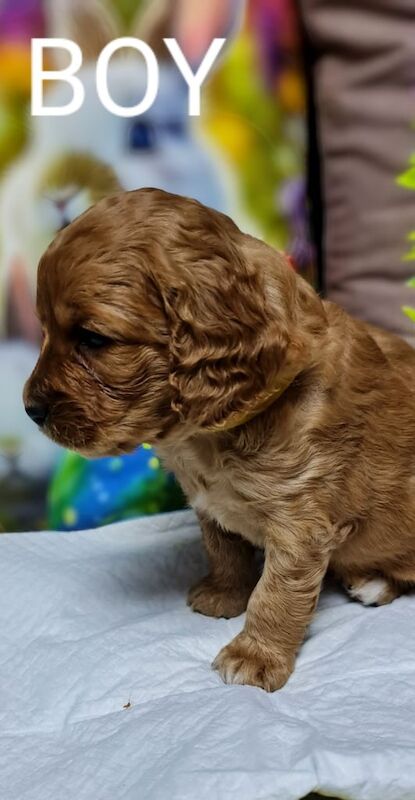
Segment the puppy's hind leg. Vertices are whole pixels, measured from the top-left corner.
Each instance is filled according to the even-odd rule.
[[[401,583],[392,577],[380,573],[372,572],[374,573],[363,574],[359,573],[355,574],[351,573],[342,576],[343,585],[351,598],[360,602],[366,606],[379,606],[388,604],[403,594],[405,590]]]

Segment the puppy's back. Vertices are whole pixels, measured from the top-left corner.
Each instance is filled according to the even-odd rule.
[[[342,336],[346,328],[353,338],[357,335],[364,338],[367,334],[381,351],[391,367],[411,390],[415,392],[415,349],[397,335],[365,322],[353,318],[335,304],[327,300],[323,302],[330,327],[339,331]]]
[[[415,389],[415,349],[397,335],[383,330],[368,324],[364,324],[370,334],[387,358],[391,365],[397,369],[400,375],[409,385],[413,389]]]

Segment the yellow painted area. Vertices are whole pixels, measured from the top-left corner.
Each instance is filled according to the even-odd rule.
[[[142,446],[143,449],[146,450],[151,450],[151,445],[147,443],[143,443]]]
[[[208,131],[220,144],[226,152],[228,157],[236,163],[242,163],[249,156],[253,146],[253,134],[243,118],[233,114],[222,110],[220,114],[211,114],[207,121],[207,126]]]
[[[153,457],[149,460],[148,464],[151,469],[156,470],[160,467],[160,462],[158,458],[157,457]]]
[[[283,107],[291,113],[302,113],[306,107],[304,83],[299,73],[295,69],[291,69],[285,71],[281,76],[278,82],[277,92],[280,100]]]
[[[63,521],[66,526],[71,526],[77,523],[78,515],[76,511],[77,510],[72,507],[68,507],[64,509],[63,514]]]
[[[0,48],[0,84],[3,92],[18,93],[28,94],[30,92],[31,80],[31,57],[29,48],[25,46],[16,44],[11,45],[3,44]]]

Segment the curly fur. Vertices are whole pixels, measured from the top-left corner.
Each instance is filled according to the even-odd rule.
[[[199,516],[211,573],[188,594],[193,610],[216,616],[235,616],[248,608],[244,630],[220,653],[214,663],[226,682],[250,683],[271,691],[283,685],[292,671],[296,655],[316,605],[325,573],[330,568],[355,596],[387,603],[415,583],[415,440],[414,351],[396,337],[355,321],[333,304],[324,301],[289,267],[283,255],[241,232],[230,219],[193,201],[154,190],[141,190],[102,201],[59,234],[40,262],[38,282],[38,309],[45,335],[40,359],[25,389],[26,404],[47,404],[49,412],[44,431],[63,444],[91,456],[127,452],[143,441],[150,441],[177,476]],[[262,392],[292,374],[296,375],[282,396],[248,422],[230,430],[210,430],[239,412],[256,407]],[[107,346],[93,351],[77,340],[80,326],[108,336]],[[258,581],[255,548],[265,550],[264,570]]]

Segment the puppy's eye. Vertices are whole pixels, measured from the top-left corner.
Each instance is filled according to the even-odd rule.
[[[109,337],[87,329],[88,328],[79,327],[76,332],[78,344],[83,347],[93,350],[101,349],[107,346],[111,343],[111,339]]]

